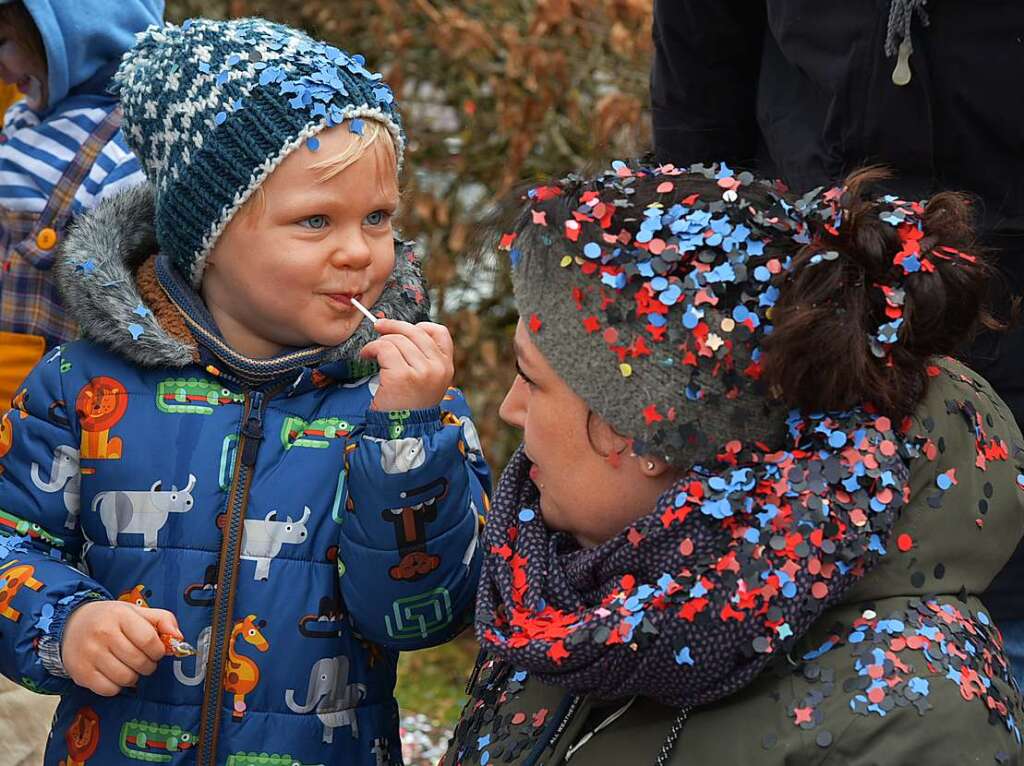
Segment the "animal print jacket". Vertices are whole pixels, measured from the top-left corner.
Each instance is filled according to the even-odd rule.
[[[453,388],[438,409],[385,413],[367,411],[376,388],[375,368],[352,359],[369,337],[366,326],[315,368],[300,368],[257,390],[203,362],[202,352],[155,273],[151,194],[143,187],[106,203],[79,225],[58,268],[68,303],[87,339],[55,349],[32,373],[0,426],[0,672],[30,689],[62,696],[44,764],[155,762],[227,764],[231,766],[338,763],[372,766],[401,762],[394,689],[397,652],[445,642],[464,627],[479,573],[478,531],[491,481],[465,401]],[[163,660],[154,674],[113,698],[100,697],[66,679],[60,659],[63,625],[75,608],[91,599],[119,599],[172,611],[197,655]],[[418,264],[400,243],[396,271],[377,308],[394,317],[416,321],[426,316],[426,301]]]

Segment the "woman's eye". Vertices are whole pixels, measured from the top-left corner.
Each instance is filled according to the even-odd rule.
[[[301,225],[314,230],[320,230],[326,227],[328,220],[326,216],[322,215],[316,215],[305,219],[300,222]]]
[[[367,224],[374,227],[383,225],[389,221],[391,217],[391,213],[383,210],[378,210],[366,216],[365,221]]]

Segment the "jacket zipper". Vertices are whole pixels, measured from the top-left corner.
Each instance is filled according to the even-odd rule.
[[[197,766],[214,766],[216,761],[217,743],[222,709],[224,668],[227,660],[228,647],[227,643],[232,627],[235,594],[245,518],[256,455],[263,437],[263,413],[269,396],[259,391],[246,392],[243,414],[243,423],[239,438],[229,497],[227,522],[223,530],[216,591],[214,600],[210,650],[208,657],[198,737],[196,761]]]

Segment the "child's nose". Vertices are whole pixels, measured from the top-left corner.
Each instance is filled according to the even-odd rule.
[[[357,270],[367,268],[372,261],[372,249],[364,236],[360,232],[341,236],[332,242],[331,260],[336,267]]]

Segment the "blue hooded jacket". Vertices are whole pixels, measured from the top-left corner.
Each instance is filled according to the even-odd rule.
[[[105,86],[116,69],[124,52],[133,46],[136,34],[154,24],[161,25],[165,6],[162,0],[52,0],[22,0],[38,28],[46,50],[49,93],[47,113],[57,106],[73,91],[92,85],[91,91],[115,101],[106,91]]]
[[[151,188],[144,185],[111,199],[79,221],[55,270],[86,339],[57,348],[43,359],[0,422],[0,672],[26,687],[62,695],[45,759],[46,766],[129,762],[255,766],[326,764],[370,766],[401,763],[397,705],[393,696],[398,652],[446,642],[470,620],[480,564],[479,532],[491,477],[462,393],[452,388],[439,407],[395,414],[369,410],[377,385],[374,365],[358,361],[358,350],[375,333],[365,321],[349,341],[314,364],[290,368],[267,385],[247,385],[212,368],[200,336],[182,332],[181,313],[202,313],[161,270],[156,253]],[[116,599],[172,611],[198,656],[163,659],[154,673],[112,698],[100,697],[64,678],[60,651],[65,622],[77,607],[93,599]],[[401,246],[392,278],[375,308],[396,319],[423,320],[427,303],[417,261]]]
[[[42,114],[34,112],[21,100],[9,109],[4,122],[4,138],[0,150],[0,207],[15,211],[40,212],[56,187],[56,179],[87,136],[118,103],[107,89],[124,53],[134,45],[135,35],[152,25],[162,25],[164,0],[22,0],[40,33],[46,53],[48,77],[48,102]],[[137,161],[119,131],[95,160],[95,167],[75,194],[75,213],[80,213],[102,199],[145,180]]]

